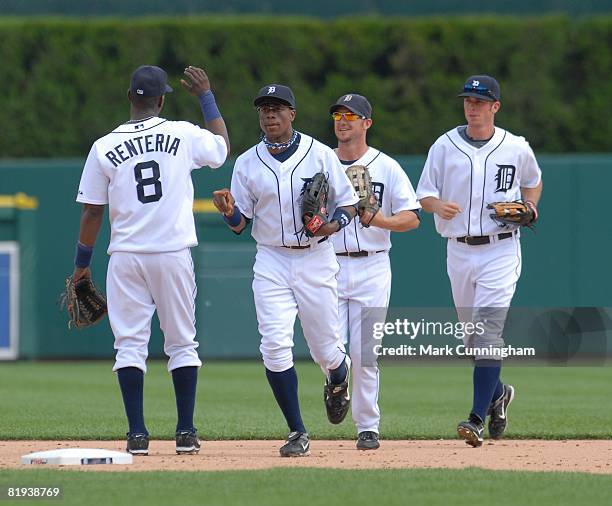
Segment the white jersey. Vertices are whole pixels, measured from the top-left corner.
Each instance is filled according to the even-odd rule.
[[[421,208],[412,185],[408,177],[397,161],[376,149],[369,147],[365,154],[353,164],[367,166],[372,179],[374,192],[381,206],[381,212],[387,217],[405,210],[417,210]],[[372,252],[383,250],[391,249],[391,231],[373,226],[368,228],[362,226],[356,216],[352,223],[332,236],[334,247],[336,253],[365,251]]]
[[[512,230],[517,227],[511,226],[502,228],[490,218],[491,209],[487,209],[487,204],[497,201],[511,201],[521,198],[521,187],[532,188],[537,187],[541,179],[541,172],[532,150],[526,140],[496,126],[492,139],[481,148],[476,148],[463,139],[456,128],[447,132],[436,140],[430,149],[417,189],[418,200],[428,197],[433,197],[446,201],[456,202],[463,211],[450,220],[445,220],[434,214],[436,229],[443,237],[452,238],[458,237],[492,235]]]
[[[204,166],[216,168],[223,164],[227,156],[227,147],[223,138],[188,122],[170,121],[156,116],[142,121],[124,123],[107,135],[99,139],[93,144],[84,167],[78,191],[77,202],[101,205],[109,204],[109,214],[111,226],[111,236],[108,253],[119,251],[153,253],[176,251],[197,245],[197,241],[192,207],[194,192],[191,177],[191,170]]]
[[[271,155],[262,141],[238,157],[235,163],[231,185],[231,192],[241,213],[247,218],[253,220],[251,234],[259,245],[276,246],[301,246],[320,241],[321,237],[309,238],[302,232],[303,226],[300,207],[301,195],[306,183],[318,172],[323,171],[328,177],[330,189],[328,200],[330,215],[339,207],[354,205],[358,199],[335,153],[328,147],[309,136],[301,133],[300,143],[295,153],[284,162],[280,162]]]

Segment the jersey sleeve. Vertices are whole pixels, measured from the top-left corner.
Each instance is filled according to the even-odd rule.
[[[520,186],[527,188],[534,188],[538,186],[541,180],[541,170],[538,164],[532,149],[526,141],[524,141],[526,145],[522,156],[521,165],[521,179]]]
[[[392,213],[395,214],[405,210],[416,210],[422,207],[417,199],[415,191],[408,176],[398,163],[393,163],[392,168],[391,208]]]
[[[330,195],[329,210],[333,213],[337,207],[341,207],[355,205],[358,201],[358,197],[345,172],[338,158],[333,151],[330,149],[325,152],[330,189]]]
[[[204,166],[208,166],[214,169],[220,167],[225,162],[228,153],[227,146],[223,137],[219,135],[214,134],[208,130],[200,128],[196,125],[191,124],[192,137],[191,142],[192,152],[192,156],[194,164],[194,168],[199,168]]]
[[[108,188],[110,181],[107,175],[105,174],[98,158],[97,145],[94,143],[89,153],[82,173],[76,200],[77,202],[98,205],[104,205],[108,204]]]
[[[438,183],[440,175],[437,165],[436,146],[435,143],[430,149],[418,184],[416,194],[418,199],[420,200],[427,197],[431,197],[440,198],[440,190]]]
[[[248,219],[253,219],[256,200],[249,187],[247,178],[243,170],[243,166],[239,157],[236,161],[232,175],[231,188],[231,193],[235,200],[235,204],[240,210],[243,216]]]

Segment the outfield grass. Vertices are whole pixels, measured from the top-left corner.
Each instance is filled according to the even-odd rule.
[[[286,506],[337,504],[354,506],[379,504],[387,506],[413,504],[472,506],[476,504],[553,506],[560,505],[607,505],[612,494],[612,477],[575,473],[540,473],[488,471],[475,468],[462,470],[387,470],[349,471],[317,469],[272,469],[263,471],[207,472],[182,472],[100,473],[42,470],[0,472],[0,488],[10,486],[63,486],[63,496],[59,503],[63,505],[107,504],[116,506],[144,504],[148,506],[167,505],[249,505]],[[54,504],[55,501],[20,501],[13,504]]]
[[[119,389],[110,362],[32,362],[4,363],[0,365],[0,439],[122,439],[127,429]],[[612,368],[600,367],[580,368],[524,367],[507,367],[502,378],[516,387],[516,399],[512,405],[507,436],[511,438],[612,438]],[[471,405],[471,370],[467,367],[427,367],[387,366],[381,372],[381,384],[382,436],[387,439],[455,438],[455,424],[466,416]],[[285,438],[287,429],[267,384],[262,364],[253,362],[209,363],[201,370],[196,412],[196,425],[204,439],[222,439]],[[354,438],[354,427],[349,419],[339,426],[332,426],[326,420],[322,400],[323,377],[318,367],[309,361],[297,364],[304,421],[313,438]],[[145,417],[153,438],[170,439],[174,438],[175,410],[172,382],[163,362],[151,362],[145,380]]]

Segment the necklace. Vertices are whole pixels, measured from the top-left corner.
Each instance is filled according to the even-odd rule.
[[[270,142],[263,133],[261,141],[262,140],[267,148],[270,149],[277,150],[284,149],[288,148],[295,143],[298,133],[297,131],[293,131],[291,138],[286,142],[282,143],[278,143]]]

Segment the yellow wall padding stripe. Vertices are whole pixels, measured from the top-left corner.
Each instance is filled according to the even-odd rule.
[[[37,198],[20,192],[13,195],[0,195],[0,208],[34,209],[37,209],[39,204]],[[219,213],[213,203],[212,199],[196,199],[194,202],[193,211],[196,213]]]
[[[195,199],[194,202],[193,209],[194,213],[218,213],[217,209],[214,205],[212,199]]]
[[[34,209],[38,209],[38,200],[36,197],[30,196],[24,193],[20,192],[13,195],[0,195],[0,208]]]

